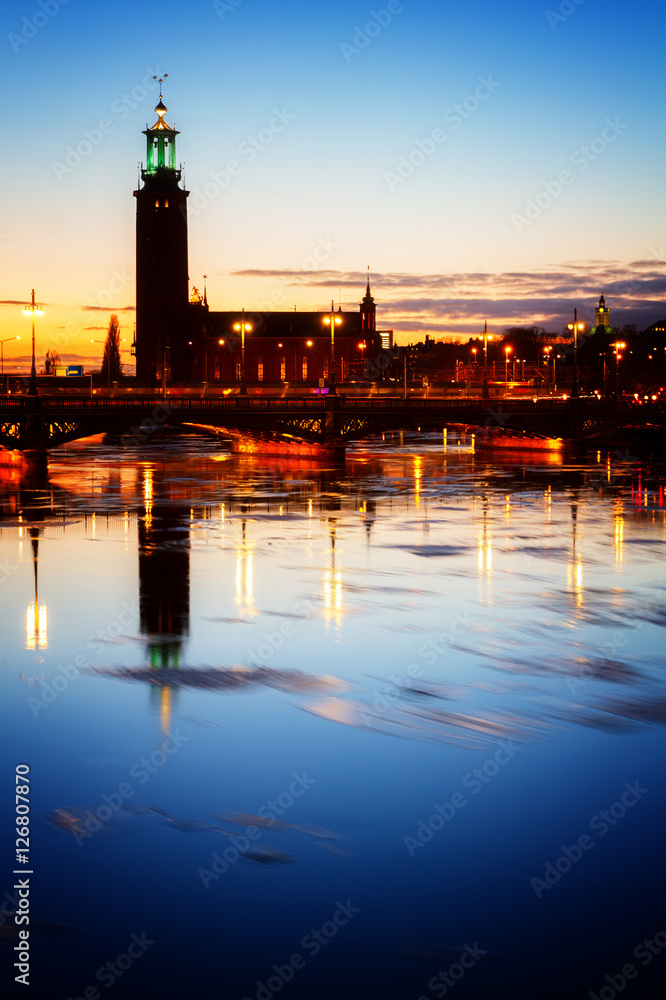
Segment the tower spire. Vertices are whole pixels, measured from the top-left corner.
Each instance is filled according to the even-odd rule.
[[[376,308],[374,298],[371,293],[370,282],[370,268],[368,264],[368,275],[366,293],[360,306],[361,316],[361,329],[363,333],[373,333],[376,328]]]

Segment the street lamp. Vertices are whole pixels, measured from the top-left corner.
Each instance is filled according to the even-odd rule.
[[[483,389],[483,399],[489,399],[488,376],[487,344],[488,340],[493,340],[493,335],[487,331],[487,320],[484,325],[484,330],[482,333],[484,345],[484,366]]]
[[[245,333],[252,331],[252,326],[245,322],[245,311],[243,307],[241,322],[234,324],[234,330],[241,333],[241,382],[239,394],[247,395],[247,389],[245,375]]]
[[[505,347],[505,396],[508,391],[508,361],[509,355],[513,349],[510,347]]]
[[[35,292],[32,288],[31,300],[31,304],[24,308],[24,315],[32,315],[32,360],[30,382],[29,391],[29,395],[36,396],[37,394],[36,374],[35,353],[35,314],[42,315],[44,310],[35,304]]]
[[[333,300],[331,303],[331,313],[324,318],[324,324],[330,326],[331,337],[330,346],[329,377],[329,394],[336,394],[335,377],[335,363],[334,338],[335,326],[342,323],[342,318],[335,313]]]
[[[614,348],[615,360],[615,369],[616,379],[615,394],[616,404],[619,404],[619,362],[621,359],[620,351],[626,348],[626,343],[622,342],[616,342],[610,345],[610,346]]]
[[[577,354],[577,344],[578,332],[583,331],[585,326],[584,323],[579,323],[577,317],[577,307],[574,311],[574,324],[568,324],[568,329],[573,331],[574,341],[574,366],[572,386],[572,398],[577,398],[579,394],[578,391],[578,377]]]
[[[359,348],[361,352],[361,374],[362,378],[365,378],[364,354],[366,346],[366,342],[364,341],[359,343]]]
[[[0,375],[4,377],[4,343],[15,340],[20,340],[20,336],[13,336],[15,337],[6,338],[0,341]],[[8,378],[6,387],[6,391],[8,387]]]

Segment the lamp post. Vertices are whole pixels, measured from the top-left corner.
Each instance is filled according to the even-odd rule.
[[[584,330],[584,323],[579,323],[577,317],[577,307],[574,311],[574,324],[568,324],[568,329],[573,331],[574,341],[574,365],[572,385],[572,398],[578,398],[579,393],[578,388],[577,344],[578,332]]]
[[[247,395],[247,390],[245,372],[245,332],[251,332],[252,326],[245,322],[245,311],[243,307],[241,322],[234,325],[234,330],[241,333],[241,384],[239,390],[239,394]]]
[[[364,380],[365,376],[364,353],[366,346],[366,342],[364,341],[359,343],[359,348],[361,352],[361,376]]]
[[[43,315],[43,309],[35,304],[35,292],[32,288],[31,299],[31,304],[24,308],[24,315],[32,315],[32,359],[30,380],[29,395],[36,396],[37,394],[36,374],[35,351],[35,314]]]
[[[544,347],[544,362],[547,368],[547,374],[548,372],[548,365],[552,356],[553,362],[553,368],[552,379],[551,394],[554,395],[555,393],[555,371],[554,366],[555,358],[554,354],[550,354],[553,350],[552,346]]]
[[[615,397],[616,405],[619,405],[619,362],[621,359],[620,351],[627,347],[625,342],[616,342],[610,345],[614,348],[615,358]]]
[[[13,336],[15,337],[6,338],[0,341],[0,375],[4,377],[4,343],[15,340],[20,340],[20,336]],[[7,379],[7,383],[5,386],[5,392],[7,391],[8,385],[8,376]]]
[[[505,397],[508,393],[508,359],[512,349],[511,347],[505,347]]]
[[[488,375],[487,342],[493,339],[493,335],[487,331],[487,320],[484,325],[484,330],[482,333],[484,345],[484,366],[483,389],[483,399],[489,399]]]
[[[324,324],[330,326],[331,337],[330,344],[329,379],[329,394],[336,394],[335,375],[335,362],[334,339],[335,326],[342,324],[342,318],[335,313],[333,300],[331,303],[331,313],[324,318]]]

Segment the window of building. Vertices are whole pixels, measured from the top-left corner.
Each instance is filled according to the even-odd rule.
[[[303,356],[302,361],[302,380],[307,382],[308,376],[308,360],[307,356]]]
[[[280,377],[281,381],[287,381],[287,373],[286,358],[282,356],[280,363]]]
[[[240,381],[241,379],[241,364],[240,360],[237,360],[235,364],[235,377],[236,381]]]
[[[263,358],[260,357],[258,360],[257,371],[257,380],[261,383],[264,379],[264,369]]]
[[[159,208],[159,199],[156,199],[155,202],[155,208]]]
[[[322,377],[326,379],[329,377],[329,360],[327,359],[322,362],[324,363],[323,364]]]
[[[167,208],[169,207],[169,202],[167,198],[165,201],[164,207]]]

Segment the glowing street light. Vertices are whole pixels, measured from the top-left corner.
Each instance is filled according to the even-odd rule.
[[[31,304],[24,308],[24,315],[32,315],[32,360],[29,393],[29,395],[37,396],[36,372],[35,355],[35,314],[42,315],[44,310],[35,304],[35,292],[32,288],[31,299]]]
[[[252,331],[252,326],[245,322],[245,311],[243,307],[241,322],[234,324],[234,330],[241,333],[241,383],[239,391],[240,394],[247,394],[247,390],[245,376],[245,333]]]
[[[615,359],[615,368],[616,380],[615,394],[616,404],[619,403],[619,362],[622,357],[619,352],[627,347],[626,342],[617,342],[610,345],[614,349]]]
[[[361,352],[361,371],[362,377],[365,377],[364,353],[366,346],[366,342],[365,341],[361,342],[360,341],[358,346]]]
[[[567,328],[573,332],[574,340],[574,366],[572,386],[572,398],[577,398],[579,394],[578,391],[578,377],[577,354],[577,347],[578,331],[582,332],[585,327],[585,323],[579,323],[577,317],[577,308],[574,311],[574,324],[569,323]]]
[[[342,318],[335,313],[333,300],[331,303],[331,313],[323,319],[324,324],[330,326],[331,335],[330,348],[329,377],[329,394],[336,394],[335,377],[335,359],[334,340],[335,326],[342,324]]]
[[[509,355],[513,349],[510,347],[505,347],[505,396],[508,390],[508,363]]]
[[[20,340],[20,336],[13,336],[15,337],[6,338],[0,341],[0,376],[4,376],[4,343],[15,340]]]

